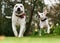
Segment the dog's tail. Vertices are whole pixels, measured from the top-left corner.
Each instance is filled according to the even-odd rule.
[[[9,19],[13,18],[10,16],[5,16],[5,18]]]

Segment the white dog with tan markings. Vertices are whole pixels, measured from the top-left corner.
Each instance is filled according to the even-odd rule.
[[[13,9],[12,22],[12,28],[15,36],[18,37],[23,37],[23,35],[25,31],[25,27],[26,21],[25,22],[26,17],[23,4],[19,4],[19,3],[15,5]],[[18,28],[15,26],[20,26],[19,35],[16,29]]]

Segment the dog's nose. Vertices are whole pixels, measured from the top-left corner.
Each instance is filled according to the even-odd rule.
[[[20,11],[20,8],[18,8],[17,11]]]

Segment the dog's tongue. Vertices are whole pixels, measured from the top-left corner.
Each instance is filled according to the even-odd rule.
[[[23,17],[27,14],[24,13],[18,17],[23,18],[25,18]]]

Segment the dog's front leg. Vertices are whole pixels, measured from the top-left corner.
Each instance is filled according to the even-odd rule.
[[[47,32],[49,35],[50,31],[50,26],[48,24]]]
[[[42,28],[40,28],[39,32],[39,36],[43,35],[42,34]]]
[[[17,37],[18,35],[16,28],[16,26],[13,22],[12,24],[12,28],[15,36]]]
[[[39,36],[43,35],[42,34],[43,25],[40,20],[40,27]]]
[[[48,26],[47,32],[49,35],[50,31],[50,26]]]
[[[48,18],[46,21],[47,31],[48,35],[50,32],[50,26],[48,22]]]
[[[23,37],[23,35],[25,31],[25,24],[23,25],[21,25],[20,28],[19,36],[17,37]]]

